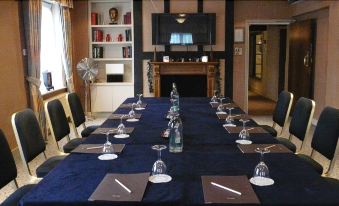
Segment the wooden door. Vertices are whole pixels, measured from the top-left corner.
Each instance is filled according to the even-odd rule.
[[[290,25],[289,42],[289,55],[288,86],[288,90],[294,94],[294,104],[300,97],[313,98],[314,82],[314,65],[315,43],[315,31],[316,25],[314,20],[307,20],[294,23]]]

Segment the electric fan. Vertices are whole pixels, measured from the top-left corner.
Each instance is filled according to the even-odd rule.
[[[85,112],[87,116],[88,114],[88,98],[89,84],[94,80],[98,73],[98,65],[93,59],[89,58],[83,58],[77,65],[77,71],[80,78],[84,80],[85,86]]]

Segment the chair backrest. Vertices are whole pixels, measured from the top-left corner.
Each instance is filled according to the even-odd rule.
[[[37,119],[34,113],[31,109],[25,109],[25,110],[12,114],[12,125],[13,129],[19,149],[22,158],[26,164],[32,160],[37,156],[43,152],[44,152],[46,148],[43,136]]]
[[[273,121],[279,125],[279,126],[284,127],[285,123],[286,123],[289,116],[293,100],[293,94],[289,92],[285,91],[282,91],[279,95],[273,115]]]
[[[295,106],[293,113],[292,118],[289,129],[289,133],[296,137],[300,140],[303,141],[311,125],[315,107],[315,103],[313,100],[302,97],[300,98],[299,98]]]
[[[70,128],[68,122],[64,109],[59,99],[56,99],[45,103],[45,108],[47,120],[51,129],[52,134],[57,142],[59,141],[66,136],[68,136],[70,132]]]
[[[82,105],[81,106],[81,102],[77,94],[75,93],[69,93],[71,94],[67,94],[67,100],[71,111],[72,117],[75,127],[78,127],[86,121],[86,120]]]
[[[322,112],[319,118],[313,137],[311,144],[312,148],[330,160],[332,160],[334,156],[339,136],[339,110],[331,107],[326,107]]]
[[[6,185],[17,177],[17,170],[14,159],[12,155],[11,151],[5,136],[2,130],[0,129],[0,176],[0,188],[4,187]]]

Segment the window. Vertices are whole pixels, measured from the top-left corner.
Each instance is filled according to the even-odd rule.
[[[51,72],[52,80],[52,84],[55,89],[65,88],[65,77],[64,72],[62,67],[62,63],[61,50],[57,42],[57,36],[56,31],[59,29],[55,27],[60,25],[55,23],[52,6],[52,4],[46,3],[44,2],[42,5],[41,30],[41,45],[40,64],[41,62],[40,69],[40,79],[42,83],[40,87],[41,94],[47,92],[46,86],[45,88],[43,77],[45,72]]]

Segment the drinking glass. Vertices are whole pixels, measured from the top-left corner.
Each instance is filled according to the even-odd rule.
[[[153,148],[152,149],[157,151],[158,157],[158,158],[153,165],[152,170],[151,176],[150,176],[149,180],[154,183],[162,183],[171,181],[172,178],[168,175],[167,174],[167,167],[163,160],[161,158],[161,151],[167,148],[165,145],[155,145],[151,147]]]
[[[102,149],[103,154],[113,154],[114,152],[113,146],[111,142],[109,140],[109,134],[111,133],[107,132],[106,133],[106,141],[103,146],[103,151]]]
[[[131,109],[128,114],[129,118],[131,119],[135,118],[135,115],[134,106],[137,104],[133,103],[132,104]]]
[[[231,111],[235,108],[230,107],[226,109],[228,109],[228,114],[225,120],[225,123],[231,125],[233,125],[233,120],[234,122],[233,117]]]
[[[136,104],[137,104],[137,108],[141,108],[142,107],[142,103],[141,98],[143,95],[144,94],[137,94],[138,98],[139,98]]]
[[[217,112],[222,113],[224,113],[223,109],[224,110],[223,100],[226,98],[220,97],[219,98],[220,103],[217,109]]]
[[[212,98],[211,97],[211,101],[212,103],[216,103],[218,98],[217,95],[218,90],[214,90],[214,94]]]
[[[125,134],[125,125],[123,123],[123,118],[127,116],[125,115],[121,115],[120,119],[120,123],[117,128],[117,134],[122,135],[120,134]]]
[[[253,142],[250,139],[250,135],[248,129],[246,129],[246,123],[250,120],[241,119],[240,120],[243,124],[243,128],[239,134],[239,139],[235,141],[240,144],[250,144]]]
[[[265,164],[264,159],[264,154],[270,152],[268,149],[264,148],[257,148],[255,151],[259,153],[260,153],[260,161],[256,166],[254,170],[253,176],[250,180],[251,183],[260,186],[266,186],[274,184],[274,180],[270,178],[268,166]]]

